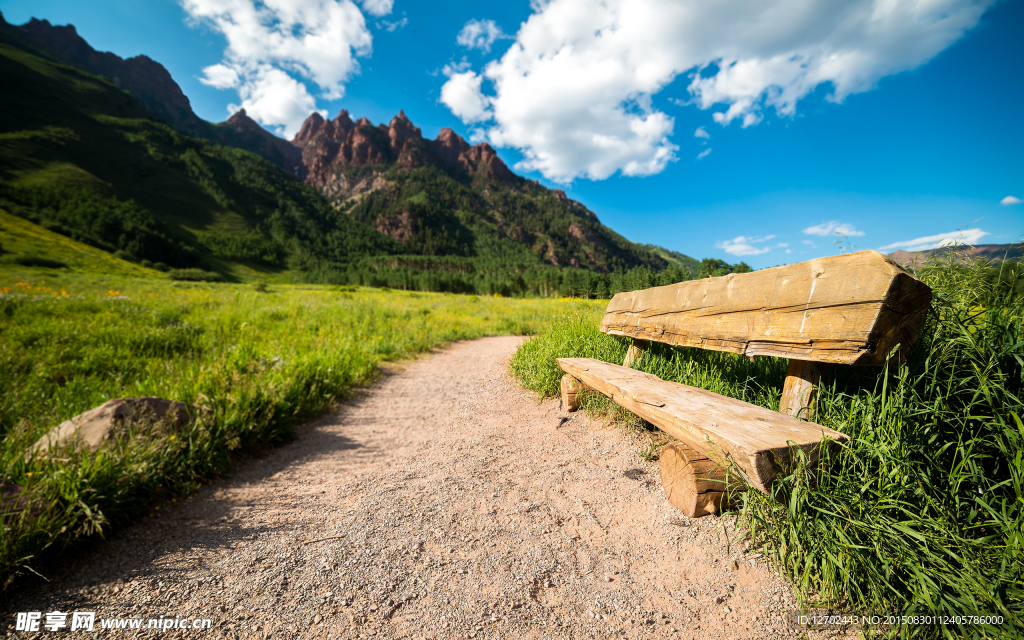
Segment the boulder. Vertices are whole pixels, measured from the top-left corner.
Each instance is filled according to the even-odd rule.
[[[182,428],[192,419],[200,414],[200,410],[184,403],[160,398],[147,397],[143,398],[120,398],[111,400],[98,407],[67,420],[45,434],[29,449],[30,453],[44,452],[54,449],[62,449],[69,445],[78,448],[85,446],[94,452],[108,441],[127,435],[130,430],[139,433],[155,435],[169,434]]]

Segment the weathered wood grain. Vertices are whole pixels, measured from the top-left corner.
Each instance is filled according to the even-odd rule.
[[[780,411],[788,415],[809,421],[814,420],[817,397],[817,391],[822,375],[829,365],[820,363],[791,359],[788,366],[786,378],[780,403]]]
[[[663,380],[653,375],[588,358],[562,358],[557,360],[561,369],[574,377],[587,387],[605,395],[621,406],[655,425],[670,435],[687,444],[721,466],[727,466],[731,460],[749,484],[766,493],[775,476],[791,459],[791,446],[803,450],[813,464],[817,460],[819,443],[826,437],[839,442],[849,441],[849,437],[828,428],[705,390]]]
[[[665,495],[671,505],[683,511],[686,516],[694,518],[721,512],[729,504],[723,504],[726,487],[727,474],[726,470],[696,450],[682,442],[677,441],[662,448],[659,463],[659,470]]]
[[[562,404],[565,411],[569,412],[573,412],[579,409],[580,403],[580,394],[587,389],[579,380],[570,375],[566,374],[561,379],[560,388]]]
[[[830,257],[744,274],[736,274],[617,294],[609,303],[600,329],[606,333],[684,346],[741,353],[751,357],[769,355],[809,361],[861,365],[882,365],[896,344],[900,346],[898,357],[907,357],[925,320],[931,298],[930,288],[894,262],[877,252],[866,251]]]

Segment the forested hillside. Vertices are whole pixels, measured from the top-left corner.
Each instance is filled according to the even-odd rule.
[[[0,207],[88,244],[140,261],[170,267],[194,267],[230,273],[230,262],[252,263],[258,268],[311,270],[365,256],[398,252],[398,245],[389,238],[332,210],[314,189],[301,184],[257,155],[182,135],[153,120],[137,100],[101,78],[36,57],[6,42],[0,42],[0,77],[6,90],[0,120]]]

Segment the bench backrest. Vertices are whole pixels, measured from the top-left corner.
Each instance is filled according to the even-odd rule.
[[[859,365],[882,365],[897,344],[901,361],[908,356],[925,321],[932,295],[929,287],[893,261],[874,251],[861,251],[748,273],[709,278],[615,295],[609,303],[600,328],[605,333],[670,344],[739,353],[749,356],[776,356],[811,362]]]

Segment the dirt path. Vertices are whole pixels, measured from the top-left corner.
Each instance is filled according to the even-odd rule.
[[[718,518],[688,520],[664,501],[655,463],[645,463],[634,453],[642,444],[619,431],[575,416],[560,427],[559,401],[539,402],[507,375],[508,363],[519,338],[494,338],[462,343],[402,367],[336,412],[299,430],[299,439],[114,536],[47,588],[18,596],[6,605],[3,629],[13,636],[14,611],[94,611],[99,618],[211,618],[213,629],[188,636],[237,638],[604,638],[744,638],[791,637],[792,595],[772,568],[735,546],[727,556]],[[156,632],[107,631],[105,637],[140,637]]]

